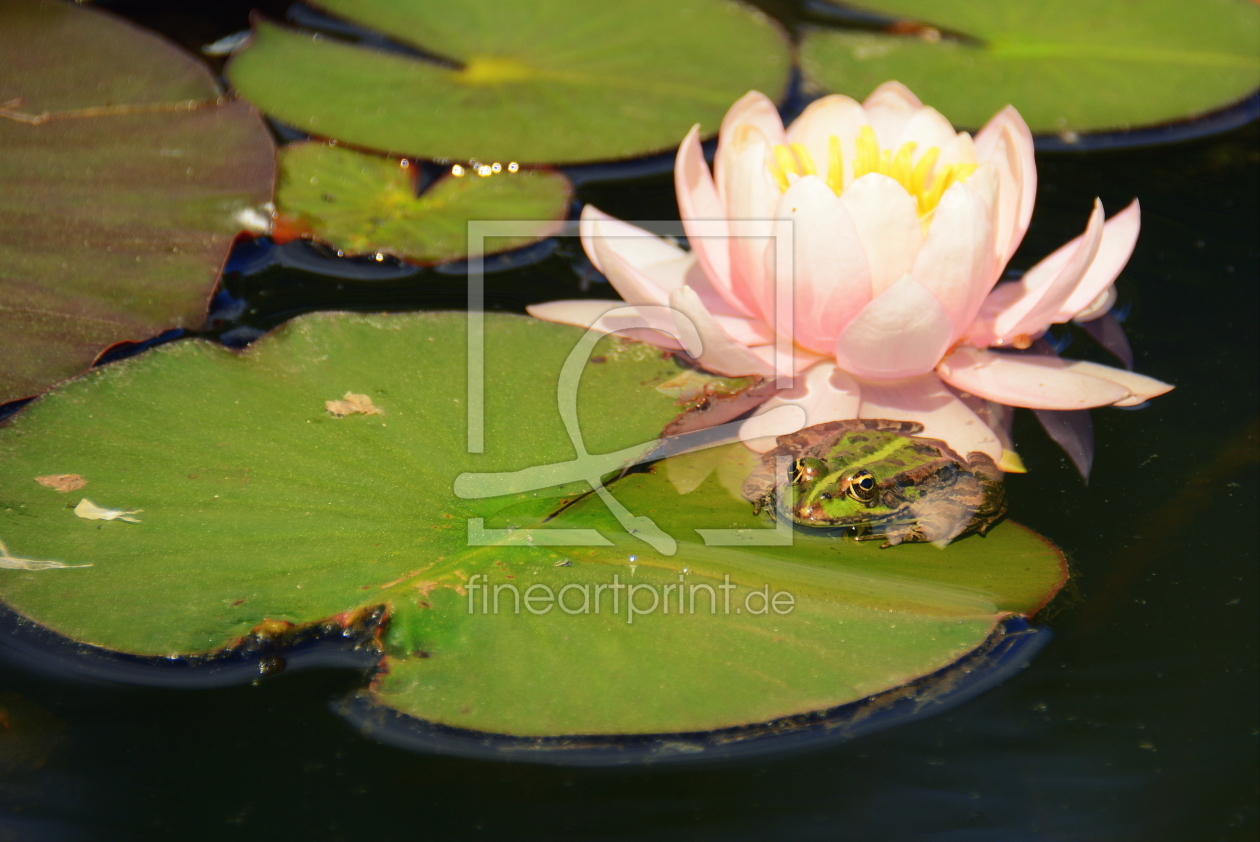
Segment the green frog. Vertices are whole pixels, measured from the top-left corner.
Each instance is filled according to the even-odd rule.
[[[1001,471],[987,454],[972,451],[965,460],[941,440],[918,437],[924,426],[915,422],[864,419],[828,422],[777,438],[778,446],[763,455],[761,465],[744,481],[742,496],[754,503],[754,514],[773,504],[780,516],[802,526],[826,528],[853,528],[858,540],[884,538],[884,548],[903,542],[931,542],[942,545],[967,532],[985,533],[1007,510]],[[776,476],[776,467],[782,457],[787,471]]]

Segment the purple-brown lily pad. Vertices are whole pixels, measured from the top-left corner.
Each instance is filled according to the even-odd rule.
[[[248,215],[269,200],[274,178],[274,146],[260,118],[248,104],[224,98],[210,73],[196,59],[167,42],[103,12],[59,2],[0,0],[0,360],[0,402],[30,396],[88,366],[111,344],[147,339],[169,328],[198,328],[228,251]]]

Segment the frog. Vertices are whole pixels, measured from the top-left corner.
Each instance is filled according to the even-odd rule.
[[[885,548],[905,542],[930,542],[940,546],[969,533],[985,534],[1006,512],[1006,497],[1000,469],[989,455],[976,451],[963,458],[943,441],[918,435],[925,429],[919,422],[876,419],[849,419],[818,424],[777,438],[776,447],[762,455],[761,463],[744,482],[741,495],[754,504],[754,514],[771,505],[778,516],[800,528],[845,530],[858,540],[884,539]],[[786,478],[778,464],[785,456],[790,462]]]

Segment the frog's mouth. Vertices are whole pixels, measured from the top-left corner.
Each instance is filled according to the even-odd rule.
[[[875,537],[883,535],[889,528],[915,524],[916,519],[910,515],[908,506],[880,512],[870,511],[849,518],[833,521],[819,520],[812,524],[807,514],[789,506],[788,502],[780,495],[776,501],[775,513],[777,518],[806,534],[832,536],[866,536]]]

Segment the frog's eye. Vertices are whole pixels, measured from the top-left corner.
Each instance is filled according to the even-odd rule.
[[[792,482],[805,483],[811,482],[819,476],[820,471],[816,460],[805,459],[803,458],[794,461],[792,467]]]
[[[852,474],[848,479],[846,490],[849,496],[856,500],[866,503],[874,499],[876,488],[876,481],[874,476],[869,470],[859,469]]]

